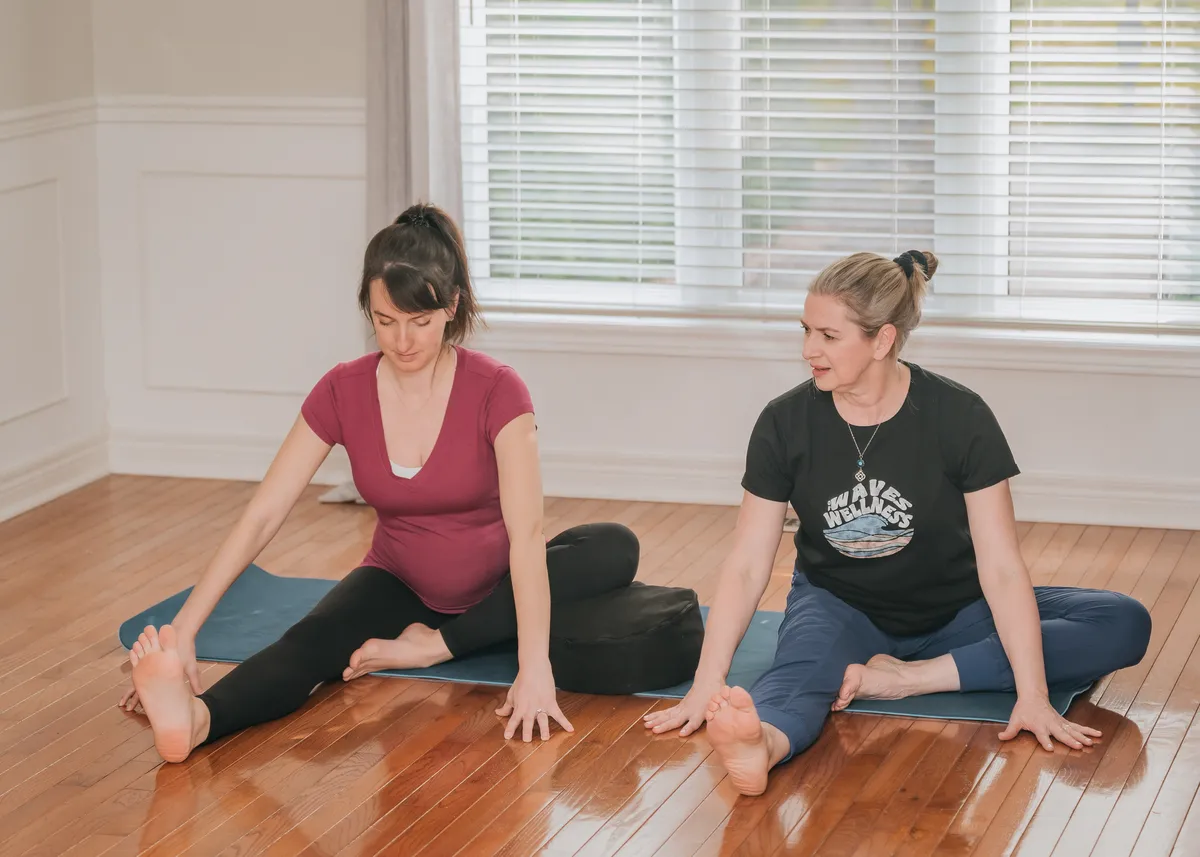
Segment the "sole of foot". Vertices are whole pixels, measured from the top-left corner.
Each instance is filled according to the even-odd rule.
[[[142,654],[131,651],[130,658],[133,669],[132,680],[154,733],[155,746],[160,756],[167,762],[183,762],[193,749],[193,696],[186,678],[182,661],[177,653],[175,630],[166,624],[159,632],[148,626],[139,638]]]
[[[754,796],[762,794],[766,790],[769,764],[769,752],[762,724],[749,694],[741,687],[726,687],[712,698],[706,713],[708,737],[736,789],[743,795]]]

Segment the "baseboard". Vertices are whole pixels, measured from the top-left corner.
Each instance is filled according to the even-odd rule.
[[[106,441],[101,437],[69,448],[59,453],[0,475],[0,521],[14,517],[105,476],[108,472],[108,450]]]
[[[739,456],[694,456],[660,453],[643,453],[579,452],[560,450],[543,450],[541,456],[544,490],[547,496],[716,505],[736,505],[740,502],[743,459]]]
[[[112,473],[156,476],[258,481],[264,476],[280,445],[281,438],[262,436],[225,436],[113,431],[109,441],[109,460]],[[349,464],[342,449],[337,446],[312,480],[314,484],[336,485],[350,478]]]
[[[1103,478],[1057,473],[1028,473],[1013,480],[1014,503],[1020,520],[1073,524],[1200,530],[1200,481],[1179,479],[1161,480]]]
[[[741,501],[743,460],[740,456],[694,456],[660,453],[589,453],[547,449],[542,456],[545,493],[550,496],[721,505],[736,505]],[[1190,529],[1200,530],[1200,481],[1120,480],[1059,473],[1025,473],[1013,480],[1012,487],[1017,516],[1022,521],[1115,526]]]

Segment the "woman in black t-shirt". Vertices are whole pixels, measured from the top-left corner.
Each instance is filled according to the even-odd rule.
[[[710,740],[740,792],[761,794],[770,769],[814,742],[829,711],[843,709],[855,698],[895,698],[935,692],[1015,690],[1018,697],[1001,740],[1029,730],[1048,751],[1055,739],[1077,750],[1101,734],[1062,718],[1049,702],[1049,688],[1077,689],[1143,658],[1150,636],[1151,618],[1140,602],[1119,593],[1060,587],[1033,587],[1020,552],[1008,480],[1020,472],[992,411],[976,393],[897,357],[909,333],[918,325],[925,286],[938,267],[935,255],[911,250],[892,260],[861,252],[833,264],[814,279],[804,307],[805,356],[814,377],[766,405],[748,443],[741,514],[708,621],[703,651],[692,689],[678,706],[648,715],[645,724],[657,733],[678,728],[686,736],[707,721]],[[723,684],[733,655],[768,583],[788,502],[802,521],[796,536],[797,564],[772,666],[749,692]]]

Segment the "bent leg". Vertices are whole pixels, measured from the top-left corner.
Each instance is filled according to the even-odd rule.
[[[639,559],[639,543],[635,534],[625,526],[613,523],[596,523],[570,528],[547,543],[546,556],[553,617],[556,607],[596,596],[629,585],[635,577]],[[517,637],[517,618],[511,575],[506,575],[489,595],[480,603],[446,622],[440,629],[445,645],[453,657],[458,657]]]
[[[206,743],[249,726],[282,717],[300,708],[319,684],[341,678],[354,652],[370,637],[394,638],[415,622],[436,626],[447,617],[427,608],[405,584],[384,569],[361,566],[337,584],[311,611],[276,642],[246,660],[199,697],[210,712],[211,723]]]
[[[1076,687],[1096,680],[1109,673],[1138,663],[1145,654],[1151,631],[1151,618],[1145,607],[1135,599],[1117,592],[1066,587],[1035,587],[1035,591],[1041,622],[1043,653],[1047,682],[1050,689]],[[961,691],[1014,691],[1015,680],[988,605],[982,599],[962,610],[949,625],[927,638],[913,655],[926,659],[949,653],[957,665]]]
[[[752,687],[750,694],[759,718],[779,730],[789,742],[781,762],[804,750],[816,740],[836,698],[848,665],[865,662],[873,655],[891,650],[891,641],[865,615],[826,591],[809,583],[802,575],[797,575],[790,593],[783,621],[779,630],[776,654],[771,666]]]

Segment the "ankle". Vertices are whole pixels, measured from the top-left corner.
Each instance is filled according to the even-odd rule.
[[[769,723],[763,722],[762,727],[764,740],[768,755],[768,769],[775,767],[787,756],[790,750],[790,741],[783,732]]]
[[[211,725],[211,717],[207,706],[197,697],[193,697],[191,701],[192,709],[192,727],[191,748],[194,749],[204,743],[208,737]]]
[[[956,667],[951,656],[944,655],[937,658],[909,663],[903,671],[905,689],[908,696],[942,692],[953,692],[959,690],[960,686]]]
[[[441,661],[449,660],[453,657],[449,649],[440,630],[433,630],[428,637],[428,645],[430,654],[436,657]]]

